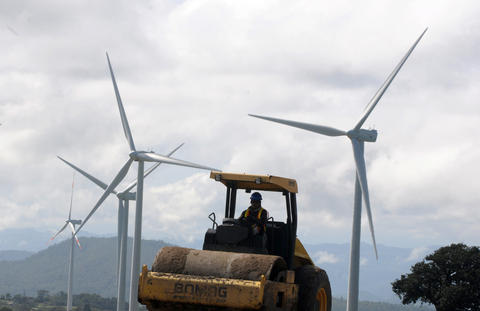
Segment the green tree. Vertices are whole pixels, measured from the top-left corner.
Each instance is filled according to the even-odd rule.
[[[84,294],[74,295],[73,301],[75,306],[83,307],[81,309],[87,305],[93,309],[112,310],[116,310],[116,298],[104,298],[97,294],[92,294],[82,293]]]
[[[433,253],[425,257],[423,261],[417,263],[411,267],[411,273],[403,275],[392,283],[392,288],[395,294],[397,294],[404,304],[416,303],[418,301],[425,303],[430,303],[434,305],[437,311],[467,311],[480,310],[480,249],[477,247],[471,247],[460,243],[440,248]]]
[[[49,296],[49,291],[47,290],[38,290],[37,293],[37,298],[35,300],[36,302],[40,302],[41,303],[47,301],[47,300]]]
[[[13,298],[14,303],[19,304],[23,304],[27,302],[28,300],[28,298],[22,295],[18,294],[16,294]]]
[[[61,291],[57,293],[48,297],[49,298],[48,300],[50,305],[59,306],[65,306],[67,302],[67,293]]]

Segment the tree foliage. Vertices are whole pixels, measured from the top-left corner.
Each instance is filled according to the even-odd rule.
[[[440,248],[420,262],[411,267],[411,273],[403,275],[392,283],[392,289],[402,300],[402,304],[408,304],[420,301],[423,303],[430,303],[434,305],[437,311],[467,311],[480,310],[480,249],[477,247],[471,247],[460,243]]]
[[[49,291],[47,290],[37,290],[37,299],[36,297],[35,302],[37,302],[41,303],[46,301],[48,296],[49,296]]]

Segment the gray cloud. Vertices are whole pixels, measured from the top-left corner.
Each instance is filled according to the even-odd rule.
[[[296,178],[299,182],[300,236],[310,242],[342,242],[349,241],[353,198],[354,165],[349,140],[324,137],[247,117],[250,112],[334,126],[347,129],[353,125],[372,96],[425,26],[431,27],[365,125],[379,129],[379,140],[365,147],[377,236],[380,243],[410,247],[464,241],[479,244],[474,224],[480,217],[475,207],[479,199],[474,181],[479,172],[477,139],[480,114],[477,106],[479,70],[478,3],[464,0],[459,6],[445,2],[405,3],[369,1],[360,4],[305,1],[289,2],[231,2],[203,0],[198,1],[121,2],[2,1],[0,14],[6,26],[0,34],[0,43],[7,48],[0,50],[0,141],[2,145],[0,156],[0,207],[5,216],[0,223],[0,228],[27,226],[57,228],[66,214],[72,172],[54,157],[59,154],[109,182],[126,159],[128,150],[122,131],[104,54],[109,51],[137,147],[166,153],[181,142],[187,143],[177,157],[233,171],[280,175]],[[206,215],[212,210],[222,210],[223,189],[205,177],[209,173],[162,166],[146,183],[144,234],[151,237],[172,237],[172,228],[182,228],[182,240],[189,241],[199,237],[209,225]],[[88,231],[104,233],[115,231],[116,201],[109,198],[89,225]],[[101,192],[78,176],[74,213],[85,216]],[[179,200],[178,217],[160,218]],[[363,238],[369,240],[368,228],[364,227]],[[180,219],[187,219],[191,226],[187,228]],[[277,212],[273,199],[269,209]],[[128,178],[135,179],[133,170]]]

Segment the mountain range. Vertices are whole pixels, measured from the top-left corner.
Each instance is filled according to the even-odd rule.
[[[22,232],[22,228],[15,231],[0,231],[0,293],[22,294],[35,295],[37,290],[44,289],[52,292],[65,291],[67,280],[68,260],[70,244],[69,239],[44,249],[51,233],[46,232]],[[422,259],[427,252],[431,252],[434,248],[414,249],[400,248],[378,245],[379,261],[375,259],[372,245],[361,243],[360,300],[392,302],[399,303],[400,299],[393,294],[390,284],[402,274],[408,273],[411,265]],[[75,256],[75,272],[74,293],[96,293],[106,297],[116,296],[116,247],[117,243],[115,237],[89,237],[81,236],[82,250],[76,249]],[[348,280],[349,244],[325,244],[305,245],[308,252],[317,265],[327,271],[331,283],[333,296],[341,298],[346,297]],[[142,245],[141,263],[151,266],[155,255],[160,248],[169,244],[163,241],[143,240]],[[130,254],[132,242],[130,237],[128,254]],[[130,273],[130,261],[127,265],[127,273]],[[43,250],[37,251],[39,245],[44,246]],[[34,241],[30,244],[20,241]],[[4,247],[12,247],[9,251]],[[21,232],[17,235],[11,234]]]
[[[6,250],[4,251],[0,251],[0,262],[3,261],[15,261],[24,259],[34,254],[34,252],[18,250]]]
[[[54,232],[45,231],[29,228],[10,228],[8,229],[0,230],[0,251],[11,251],[13,250],[18,251],[37,252],[46,249],[50,245],[49,241]],[[84,237],[107,237],[92,234],[82,230],[79,236]],[[56,239],[60,239],[67,235],[63,234]]]
[[[40,289],[52,292],[66,291],[70,245],[70,240],[65,241],[55,244],[24,259],[15,261],[0,261],[0,293],[21,294],[34,297]],[[75,249],[74,278],[73,293],[95,293],[105,297],[116,297],[116,238],[85,238],[81,239],[82,249]],[[158,250],[168,244],[161,241],[155,241],[143,240],[141,250],[141,262],[151,265]],[[130,237],[128,253],[131,252],[132,241]],[[131,272],[127,268],[127,280]],[[130,261],[127,259],[127,267],[130,267]]]

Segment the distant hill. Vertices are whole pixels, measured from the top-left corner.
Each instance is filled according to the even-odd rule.
[[[53,293],[66,290],[67,282],[70,241],[68,240],[51,246],[29,257],[19,261],[0,261],[0,294],[9,293],[13,295],[24,293],[28,296],[36,296],[38,290],[43,289]],[[95,293],[105,297],[116,297],[116,238],[81,238],[82,249],[75,249],[74,278],[74,293]],[[168,244],[161,241],[143,240],[141,248],[141,263],[151,265],[158,250]],[[130,269],[130,257],[127,262],[127,279],[129,279]],[[132,239],[130,237],[128,245],[128,254],[131,254]]]
[[[0,251],[9,250],[7,251],[14,250],[36,252],[45,249],[50,245],[49,240],[55,232],[53,231],[39,230],[31,228],[10,228],[8,229],[0,230]],[[82,230],[79,236],[80,238],[85,237],[101,237]],[[56,238],[57,242],[70,237],[67,231],[63,231],[65,232]],[[60,228],[52,228],[57,230]]]
[[[18,250],[36,252],[46,248],[48,246],[47,243],[52,235],[52,233],[45,231],[41,231],[29,228],[28,229],[18,228],[13,229],[8,229],[0,230],[0,250]]]
[[[34,254],[34,252],[27,251],[13,250],[6,250],[4,251],[0,250],[0,262],[3,261],[15,261],[22,260]]]

